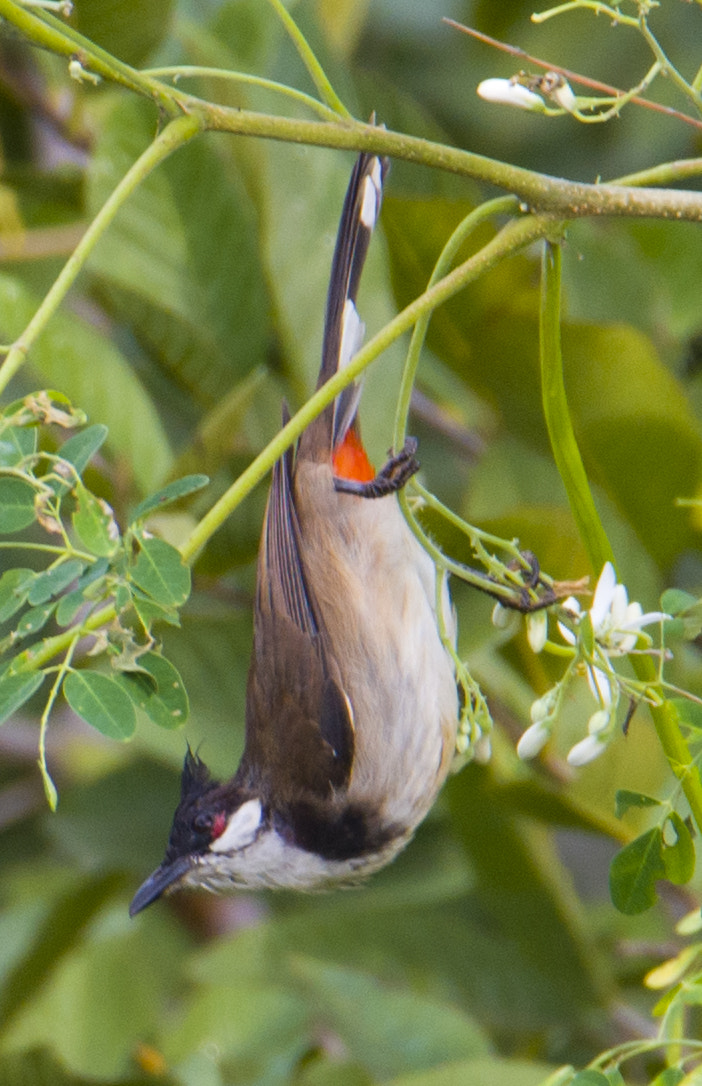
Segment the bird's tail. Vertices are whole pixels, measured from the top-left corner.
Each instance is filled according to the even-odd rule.
[[[333,258],[327,299],[322,357],[317,387],[321,387],[339,370],[347,366],[362,344],[365,328],[356,309],[357,291],[371,236],[380,211],[384,178],[388,168],[388,161],[374,154],[362,153],[356,161],[346,194]],[[301,444],[302,454],[316,458],[332,456],[334,474],[339,477],[365,481],[373,478],[374,473],[363,448],[356,419],[361,386],[354,384],[346,389],[306,431]]]

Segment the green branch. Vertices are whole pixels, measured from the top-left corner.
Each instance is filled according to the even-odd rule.
[[[566,218],[603,215],[665,218],[702,221],[702,193],[645,189],[613,184],[589,185],[544,175],[466,151],[356,121],[346,116],[338,122],[315,122],[234,109],[211,103],[181,92],[125,65],[49,14],[36,15],[9,0],[0,0],[0,15],[32,41],[68,58],[76,57],[87,70],[119,83],[154,101],[162,112],[171,117],[183,112],[200,115],[204,127],[212,130],[353,151],[368,151],[399,158],[493,184],[517,195],[531,210]]]

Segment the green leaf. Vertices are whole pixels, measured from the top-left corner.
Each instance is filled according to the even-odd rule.
[[[127,64],[140,66],[168,33],[173,9],[173,0],[82,0],[74,11],[72,22],[82,34]]]
[[[85,567],[85,562],[78,559],[69,559],[47,570],[36,577],[28,593],[27,600],[32,605],[43,604],[64,590],[70,583],[78,578]]]
[[[170,445],[156,408],[128,360],[109,339],[107,334],[64,308],[57,312],[34,346],[27,366],[44,380],[65,389],[73,402],[81,404],[91,417],[109,426],[109,449],[122,455],[143,493],[148,493],[158,487],[170,471],[172,460]],[[17,277],[0,273],[0,340],[12,342],[36,313],[40,299]]]
[[[93,554],[100,557],[110,557],[115,553],[120,544],[119,532],[111,508],[80,484],[76,488],[77,508],[73,514],[72,523],[74,529],[84,547]]]
[[[139,538],[140,549],[136,560],[129,570],[129,576],[133,583],[158,603],[167,606],[179,606],[189,597],[191,581],[190,570],[183,562],[178,550],[164,541],[156,538],[150,539]]]
[[[260,255],[258,191],[254,202],[249,190],[252,178],[245,183],[234,155],[225,168],[221,155],[207,140],[193,140],[142,182],[91,256],[90,267],[100,280],[101,293],[117,316],[131,327],[140,342],[148,346],[163,372],[172,374],[172,389],[183,401],[184,411],[192,411],[193,402],[214,403],[249,370],[266,361],[270,339],[270,308]],[[100,132],[88,174],[88,214],[97,214],[117,182],[154,136],[151,112],[145,103],[123,99],[101,118]],[[208,178],[208,198],[202,200],[202,178]],[[237,238],[235,249],[222,240]]]
[[[639,792],[622,789],[617,791],[615,801],[615,813],[617,818],[621,818],[630,808],[642,808],[660,805],[660,801],[654,798]]]
[[[75,473],[67,471],[67,478],[65,482],[54,481],[53,486],[55,493],[61,494],[73,488],[76,475],[80,477],[93,455],[104,444],[109,432],[107,426],[99,424],[95,424],[80,431],[64,442],[58,451],[59,458],[73,466]]]
[[[35,672],[11,674],[5,672],[0,678],[0,725],[8,720],[40,687],[44,678],[44,672]]]
[[[37,432],[35,427],[8,427],[0,431],[0,467],[14,467],[37,450]]]
[[[481,1057],[474,1059],[442,1064],[425,1072],[407,1074],[385,1082],[384,1086],[571,1086],[572,1069],[559,1079],[549,1075],[550,1068],[545,1064],[525,1059],[507,1059],[496,1057]],[[318,1086],[315,1078],[310,1078],[309,1086]],[[334,1079],[330,1075],[329,1086],[335,1086]],[[304,1078],[300,1086],[308,1086],[308,1082]],[[326,1086],[325,1080],[319,1086]]]
[[[375,978],[364,973],[298,956],[291,963],[293,975],[301,981],[305,997],[321,1009],[324,1019],[342,1039],[352,1056],[367,1068],[376,1079],[383,1081],[394,1075],[428,1069],[438,1063],[487,1054],[487,1040],[473,1020],[449,1004],[407,991],[400,991],[379,984]]]
[[[132,513],[129,523],[133,524],[155,510],[163,507],[203,488],[209,484],[208,476],[201,474],[192,474],[174,481],[141,502]]]
[[[681,612],[693,607],[699,603],[698,598],[680,589],[672,588],[664,590],[660,598],[661,610],[669,614],[674,616]]]
[[[35,513],[34,500],[36,491],[32,485],[19,478],[1,477],[0,482],[0,533],[12,533],[17,532],[29,526],[35,519]]]
[[[697,703],[686,698],[674,698],[669,700],[674,706],[679,720],[682,725],[697,730],[702,730],[702,706]]]
[[[180,620],[178,612],[175,608],[165,607],[136,591],[132,594],[131,601],[146,632],[150,634],[153,623],[161,620],[171,626],[180,627]]]
[[[681,1067],[668,1067],[653,1079],[650,1086],[678,1086],[686,1080],[686,1073]]]
[[[610,1082],[606,1075],[598,1071],[592,1070],[586,1070],[576,1073],[571,1081],[570,1086],[610,1086]]]
[[[470,869],[476,882],[475,898],[482,914],[490,916],[492,936],[508,950],[512,964],[496,966],[499,970],[510,969],[513,977],[517,968],[532,992],[531,1006],[513,1005],[509,1010],[513,1020],[522,1013],[542,1015],[544,1020],[557,1020],[565,1013],[575,1018],[596,1002],[604,966],[577,902],[566,892],[567,882],[551,838],[502,802],[492,769],[472,764],[447,782],[445,792],[453,818],[453,830],[469,855]]]
[[[82,590],[77,588],[61,598],[58,604],[55,617],[57,625],[63,628],[70,626],[76,617],[86,600]]]
[[[5,572],[0,579],[0,622],[4,622],[14,615],[26,602],[28,592],[37,575],[35,571],[18,567]]]
[[[132,701],[116,679],[95,672],[85,671],[74,671],[67,676],[63,685],[64,696],[76,714],[107,737],[118,740],[127,740],[133,735],[136,725],[136,716]]]
[[[112,873],[82,880],[78,886],[52,907],[35,931],[32,944],[5,980],[0,998],[0,1034],[6,1030],[11,1021],[46,983],[59,962],[80,940],[86,927],[108,899],[114,895],[122,881],[120,876]]]
[[[667,819],[663,832],[663,859],[665,867],[665,876],[668,880],[676,885],[684,885],[691,879],[695,868],[695,846],[689,828],[683,820],[676,812],[672,812]],[[669,844],[666,838],[669,826],[675,835],[675,843]]]
[[[665,863],[663,857],[663,837],[661,827],[654,827],[623,848],[614,858],[610,867],[610,893],[615,907],[624,914],[633,915],[643,912],[652,906],[656,900],[656,882],[666,877]]]
[[[48,1048],[34,1048],[13,1052],[0,1056],[0,1080],[4,1086],[96,1086],[96,1079],[92,1077],[88,1079],[82,1075],[66,1069],[65,1064]],[[158,1086],[175,1086],[173,1079],[159,1074],[157,1079],[150,1073],[131,1074],[127,1080],[120,1075],[118,1079],[100,1077],[100,1086],[154,1086],[154,1082],[158,1081]]]
[[[180,675],[172,663],[158,653],[150,652],[139,656],[138,665],[147,675],[137,672],[121,676],[124,687],[136,705],[146,713],[152,721],[160,727],[168,729],[179,728],[186,723],[189,713],[188,697]]]
[[[14,635],[15,640],[22,640],[40,631],[44,626],[53,613],[57,606],[56,602],[52,602],[37,606],[26,611],[21,618]]]

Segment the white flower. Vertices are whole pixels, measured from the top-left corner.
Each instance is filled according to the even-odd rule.
[[[643,627],[671,617],[663,612],[644,613],[638,601],[629,603],[626,587],[618,582],[611,562],[606,562],[598,580],[589,614],[595,639],[609,656],[625,655],[634,649],[640,632]],[[583,616],[578,601],[571,597],[562,604],[563,609],[576,627]],[[559,632],[570,645],[576,644],[576,636],[564,623],[558,622]]]
[[[546,643],[548,631],[548,617],[545,610],[541,610],[528,615],[526,620],[527,634],[527,638],[532,651],[537,654],[542,651]]]
[[[477,88],[477,94],[486,101],[513,106],[525,110],[542,112],[546,105],[541,97],[520,84],[507,79],[497,78],[490,78],[481,82]]]
[[[583,766],[597,758],[606,749],[606,741],[604,741],[597,735],[589,735],[572,747],[567,756],[567,762],[574,767],[578,767]]]
[[[523,760],[527,760],[532,758],[538,754],[550,737],[551,731],[550,725],[544,720],[540,720],[533,724],[524,732],[519,741],[517,747],[517,753],[519,758]]]
[[[566,80],[564,83],[553,91],[552,96],[553,100],[563,109],[570,113],[574,110],[576,103],[575,95]]]

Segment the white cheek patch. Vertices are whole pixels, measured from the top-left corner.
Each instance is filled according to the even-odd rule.
[[[380,192],[379,175],[380,167],[377,158],[371,173],[365,177],[363,184],[364,187],[360,215],[361,221],[366,228],[370,230],[374,228],[378,215],[380,200]]]
[[[261,825],[262,815],[262,808],[259,799],[253,799],[246,802],[232,814],[224,831],[210,846],[210,850],[216,852],[231,853],[242,849],[253,842]]]
[[[361,321],[352,299],[347,298],[344,306],[339,357],[339,368],[344,369],[358,351],[362,343],[366,325]]]

